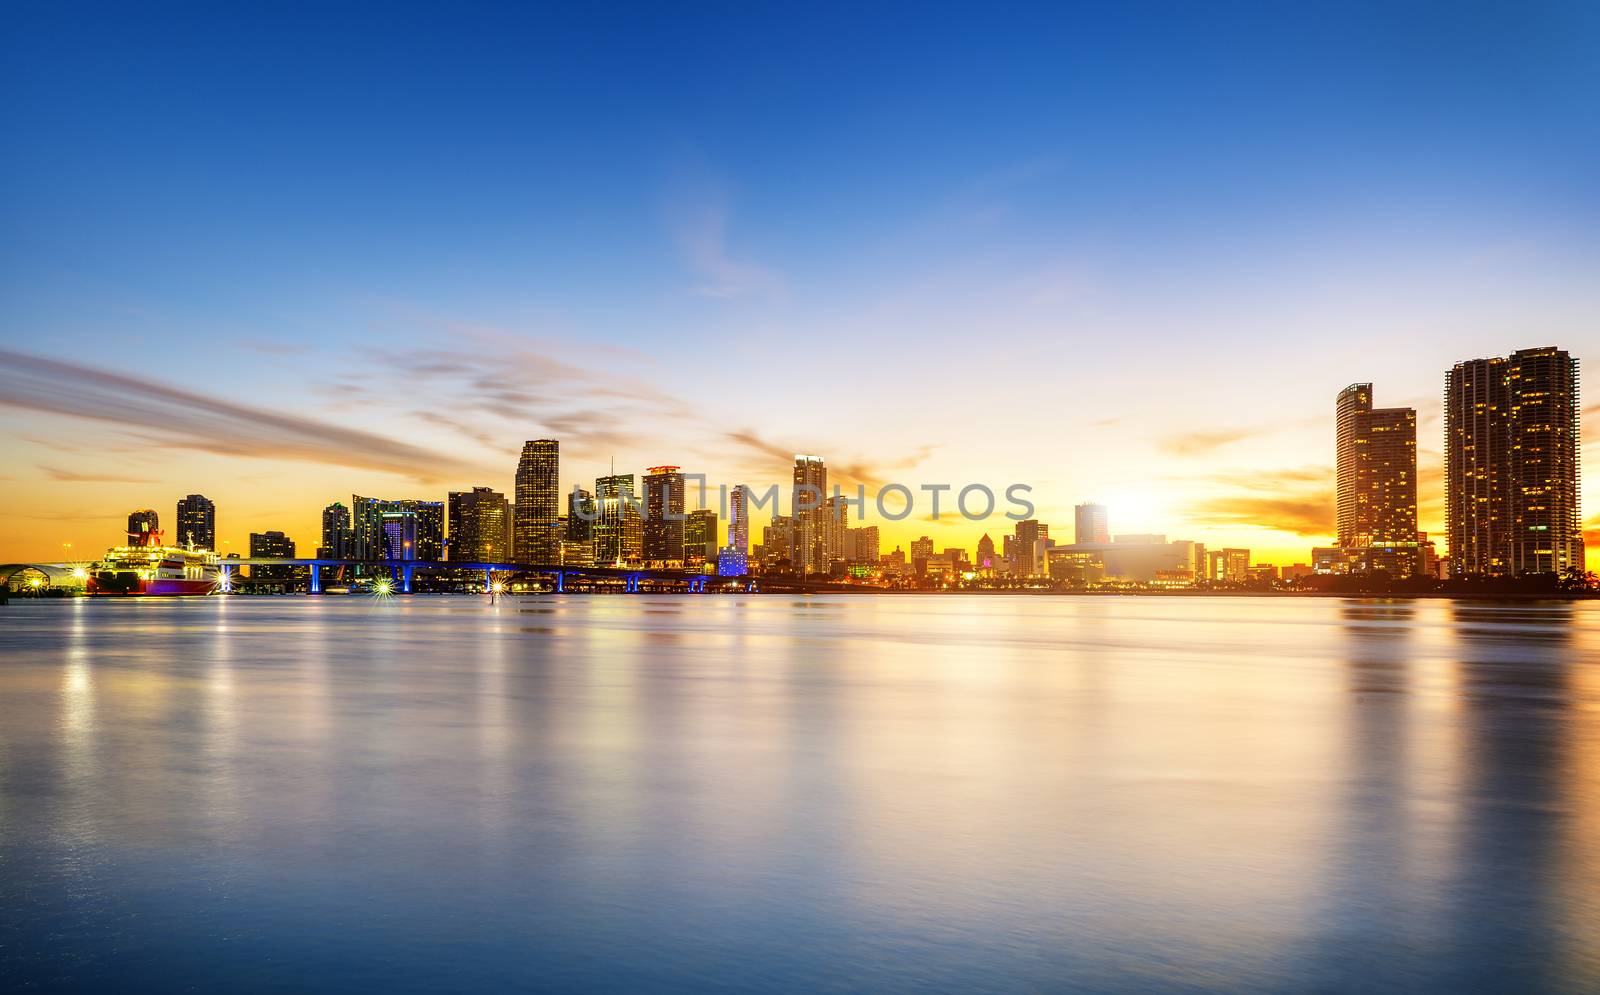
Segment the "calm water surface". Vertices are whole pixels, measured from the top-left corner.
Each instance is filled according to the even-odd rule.
[[[1600,605],[1161,598],[616,596],[517,600],[290,598],[16,603],[0,609],[0,986],[52,989],[736,991],[1600,991]]]

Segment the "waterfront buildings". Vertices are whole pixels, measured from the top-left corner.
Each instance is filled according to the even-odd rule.
[[[698,509],[687,514],[685,522],[680,523],[682,530],[682,561],[684,566],[690,569],[702,569],[709,564],[716,564],[718,560],[718,539],[719,523],[717,513],[710,509]]]
[[[1416,411],[1411,408],[1374,408],[1372,383],[1355,383],[1344,388],[1336,397],[1336,529],[1339,547],[1349,551],[1345,559],[1351,571],[1383,571],[1401,577],[1420,572],[1417,533]]]
[[[909,554],[911,571],[916,575],[920,576],[926,573],[928,564],[933,557],[934,551],[934,542],[929,536],[922,536],[910,543]]]
[[[512,528],[511,506],[505,495],[488,487],[476,487],[469,491],[450,493],[447,501],[449,513],[449,560],[461,562],[502,563],[511,560]]]
[[[647,564],[658,567],[679,567],[685,563],[685,502],[683,474],[678,466],[656,466],[648,469],[643,481],[645,492],[645,513],[642,525],[642,556]]]
[[[216,550],[215,504],[201,494],[190,494],[178,501],[176,511],[177,534],[176,541],[179,545],[191,545],[199,549]]]
[[[1561,573],[1585,567],[1578,488],[1581,414],[1578,360],[1565,351],[1552,346],[1519,350],[1508,356],[1458,362],[1446,375],[1445,398],[1446,513],[1452,577]]]
[[[296,555],[296,547],[294,541],[278,530],[249,534],[249,557],[293,559]],[[251,580],[268,579],[276,579],[285,580],[291,578],[295,568],[288,566],[251,566],[250,571]]]
[[[559,544],[563,538],[559,507],[559,442],[551,438],[525,441],[515,476],[514,539],[512,553],[517,562],[526,563],[552,564],[558,562],[560,553]]]
[[[1028,519],[1016,523],[1012,548],[1013,560],[1015,572],[1021,576],[1032,576],[1042,571],[1043,563],[1037,556],[1040,549],[1039,542],[1049,537],[1048,526],[1035,519]]]
[[[1336,486],[1337,532],[1339,545],[1347,548],[1414,543],[1417,531],[1416,412],[1411,408],[1373,408],[1371,383],[1357,383],[1343,389],[1336,399]]]
[[[595,494],[598,515],[594,527],[594,561],[601,565],[623,564],[642,560],[642,537],[641,506],[635,494],[635,478],[633,474],[613,474],[596,479]]]
[[[389,500],[352,495],[351,510],[354,558],[363,560],[412,559],[435,561],[443,558],[445,523],[444,502],[413,499]],[[409,525],[399,519],[409,517]]]
[[[794,571],[801,574],[826,573],[829,559],[830,519],[826,502],[827,488],[827,472],[825,461],[819,456],[796,454],[793,469],[791,510],[793,522],[790,557]]]
[[[328,559],[342,559],[353,558],[355,553],[350,511],[341,503],[335,502],[325,507],[322,513],[321,524],[321,543],[316,552],[317,558]]]
[[[1104,505],[1096,503],[1085,503],[1075,506],[1075,525],[1074,540],[1075,544],[1096,543],[1106,543],[1110,541],[1107,510]]]
[[[878,526],[863,526],[849,529],[847,533],[846,554],[847,561],[855,563],[878,564],[880,555],[880,534]]]

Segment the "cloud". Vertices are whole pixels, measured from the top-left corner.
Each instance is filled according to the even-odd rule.
[[[779,272],[769,267],[735,256],[729,247],[727,197],[719,192],[703,187],[698,196],[675,207],[670,222],[671,232],[685,263],[699,281],[690,289],[695,295],[726,300],[757,295],[781,296],[785,289],[785,281]]]
[[[1190,510],[1190,519],[1199,524],[1269,529],[1309,537],[1323,537],[1333,534],[1335,519],[1335,504],[1333,490],[1279,496],[1244,494],[1225,495],[1208,499]]]
[[[1263,434],[1263,429],[1236,428],[1210,431],[1195,431],[1173,435],[1158,441],[1158,446],[1163,450],[1174,455],[1189,456],[1206,454],[1229,444]]]
[[[1231,490],[1202,499],[1188,508],[1187,518],[1196,524],[1213,526],[1263,528],[1308,537],[1326,537],[1334,531],[1336,516],[1333,468],[1328,466],[1304,465],[1176,479],[1201,482]]]
[[[135,377],[68,362],[0,349],[0,405],[104,422],[141,433],[159,445],[220,455],[306,461],[392,473],[425,482],[471,476],[477,469],[460,460],[376,434],[225,401]]]
[[[94,472],[75,472],[41,464],[39,468],[50,480],[65,482],[120,483],[155,483],[153,478],[125,476]]]

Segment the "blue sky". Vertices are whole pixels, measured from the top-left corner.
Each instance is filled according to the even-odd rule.
[[[1451,361],[1552,342],[1594,356],[1600,236],[1600,8],[1584,4],[769,6],[506,8],[488,5],[276,5],[249,12],[210,5],[13,7],[1,36],[0,323],[9,348],[263,404],[448,453],[484,467],[476,483],[510,485],[505,453],[546,430],[569,439],[573,480],[592,477],[603,454],[635,466],[667,459],[729,475],[759,473],[773,461],[760,447],[727,445],[724,430],[916,480],[1033,480],[1055,507],[1113,494],[1113,529],[1218,536],[1273,550],[1312,542],[1300,520],[1240,530],[1210,514],[1218,477],[1254,466],[1301,470],[1328,455],[1332,396],[1350,380],[1375,380],[1380,403],[1427,404]],[[294,480],[262,506],[235,496],[240,531],[310,522],[319,506],[356,486],[323,462],[244,454],[225,440],[200,454],[152,429],[12,407],[1,410],[15,477],[39,516],[9,543],[75,528],[144,491],[158,507],[217,476]],[[519,357],[504,370],[576,371],[567,386],[471,415],[484,440],[418,416],[420,395],[451,412],[482,401],[470,374],[430,379],[418,357],[462,352]],[[63,460],[27,435],[108,453],[106,476],[152,484],[50,478]],[[1244,439],[1251,445],[1190,446],[1182,436]]]

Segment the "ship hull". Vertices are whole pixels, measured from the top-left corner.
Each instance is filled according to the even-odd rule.
[[[87,592],[93,596],[114,596],[118,597],[139,596],[203,596],[217,591],[217,583],[211,580],[170,578],[136,579],[121,581],[114,579],[103,580],[92,576],[87,581]]]

